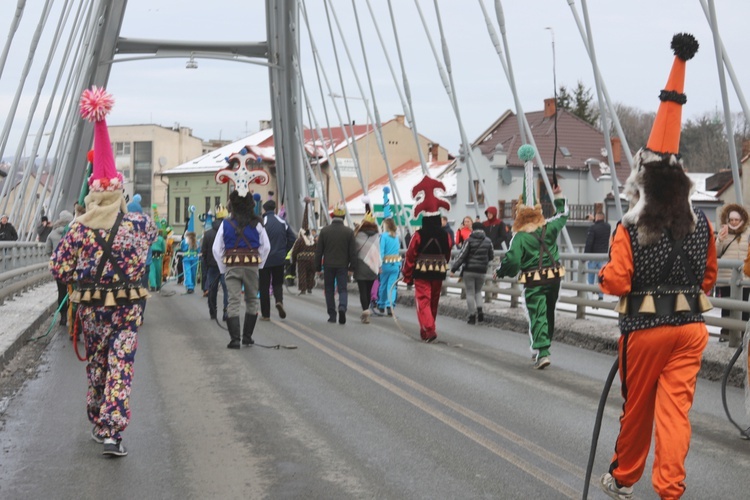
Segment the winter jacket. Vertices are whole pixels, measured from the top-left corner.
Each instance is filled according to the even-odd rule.
[[[296,235],[289,226],[287,222],[282,219],[272,211],[268,211],[263,216],[263,223],[271,245],[271,249],[264,267],[266,268],[280,266],[284,265],[285,261],[286,255],[296,241]]]
[[[360,231],[355,237],[355,242],[357,250],[357,257],[353,276],[355,280],[362,281],[371,281],[377,279],[379,270],[381,264],[380,253],[380,236],[377,230],[369,230],[365,229]]]
[[[9,222],[5,224],[0,224],[0,241],[14,241],[18,240],[18,236],[16,230],[12,224]]]
[[[323,265],[332,268],[348,268],[353,270],[357,260],[357,250],[354,238],[353,230],[344,225],[343,219],[335,217],[329,225],[321,229],[318,239],[315,255],[315,265],[317,271],[321,271]]]
[[[496,207],[489,207],[485,212],[485,214],[491,213],[494,217],[490,220],[489,218],[483,222],[485,233],[490,239],[494,248],[497,249],[502,249],[502,243],[509,245],[511,237],[504,222],[496,216],[498,211]]]
[[[214,221],[211,228],[204,233],[202,240],[201,254],[204,261],[204,266],[207,268],[219,268],[218,264],[213,254],[212,250],[218,230],[218,228],[224,219],[219,219]]]
[[[584,253],[593,253],[598,254],[607,253],[609,249],[609,243],[611,235],[611,228],[610,224],[602,220],[603,221],[595,221],[593,225],[589,227],[585,246]]]
[[[463,226],[457,230],[455,234],[455,242],[456,246],[461,246],[464,242],[468,240],[472,232],[472,228],[463,227]]]
[[[482,229],[473,231],[466,242],[463,246],[459,255],[451,267],[451,272],[454,273],[462,266],[461,275],[465,272],[478,273],[483,274],[487,273],[488,267],[494,256],[494,250],[491,242]]]

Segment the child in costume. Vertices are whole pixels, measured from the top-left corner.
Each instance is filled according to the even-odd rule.
[[[84,118],[95,122],[94,134],[95,144],[93,173],[88,180],[90,191],[85,198],[86,213],[79,216],[61,240],[51,257],[50,270],[54,277],[68,284],[75,283],[77,287],[70,299],[79,306],[74,321],[81,325],[88,362],[86,369],[88,381],[87,404],[88,417],[93,426],[90,438],[103,445],[103,455],[119,458],[128,454],[120,435],[128,425],[130,417],[129,400],[137,342],[137,330],[141,323],[142,309],[141,300],[149,295],[140,283],[146,271],[144,264],[149,247],[156,237],[157,229],[150,217],[141,213],[127,213],[122,186],[122,176],[116,169],[105,118],[113,103],[113,98],[102,89],[94,88],[83,92],[81,99],[81,113]]]
[[[633,169],[624,189],[631,199],[631,207],[616,228],[610,248],[610,259],[598,274],[602,292],[622,297],[616,309],[620,314],[619,365],[623,401],[619,434],[609,470],[600,479],[600,487],[612,498],[632,498],[634,484],[640,479],[645,467],[653,435],[656,441],[651,484],[661,498],[679,499],[685,491],[685,462],[691,438],[691,427],[688,414],[692,405],[697,376],[708,337],[702,313],[712,308],[705,294],[715,285],[717,271],[717,260],[713,229],[703,212],[692,208],[690,198],[693,183],[685,174],[679,152],[682,105],[687,101],[683,92],[686,62],[697,52],[698,44],[691,34],[676,34],[671,44],[675,57],[666,88],[660,95],[661,102],[646,146],[635,155]]]
[[[189,210],[191,214],[187,225],[187,229],[185,236],[181,242],[180,249],[183,254],[182,256],[184,279],[184,283],[188,294],[193,294],[196,283],[198,266],[200,259],[200,252],[197,242],[194,224],[194,216],[196,208],[191,205]]]
[[[447,264],[450,259],[451,243],[449,235],[442,227],[440,209],[450,210],[451,204],[444,199],[445,185],[441,182],[426,175],[411,191],[416,203],[413,211],[414,216],[422,214],[422,226],[411,238],[402,270],[405,284],[414,284],[417,315],[420,326],[420,337],[426,342],[433,342],[437,337],[435,322],[443,282],[446,278]]]
[[[232,349],[240,349],[242,345],[254,345],[252,337],[257,322],[259,271],[263,266],[270,251],[270,242],[262,224],[260,217],[256,215],[254,198],[248,191],[248,184],[267,184],[269,180],[268,174],[261,168],[248,170],[246,165],[255,163],[255,157],[245,148],[227,158],[230,167],[217,171],[215,178],[218,183],[233,182],[236,190],[230,194],[231,217],[224,220],[218,229],[212,249],[214,257],[225,279],[229,296],[227,318],[227,326],[231,341],[226,347]],[[244,287],[245,313],[244,324],[240,335],[240,306]]]
[[[383,226],[384,230],[380,240],[380,252],[382,261],[381,270],[379,278],[379,287],[377,304],[380,314],[386,311],[389,315],[393,313],[391,308],[395,307],[397,296],[397,289],[394,285],[398,278],[401,268],[400,242],[396,233],[397,231],[396,224],[390,216],[383,221]]]
[[[496,277],[515,276],[520,272],[519,283],[524,283],[524,295],[529,324],[530,347],[534,355],[534,369],[543,369],[550,364],[550,349],[554,328],[555,307],[559,294],[561,278],[564,274],[564,268],[560,265],[557,241],[558,236],[566,224],[569,212],[566,200],[561,196],[561,189],[558,185],[553,188],[555,213],[549,220],[544,218],[541,205],[534,202],[533,177],[533,159],[535,155],[534,147],[528,145],[524,145],[519,148],[518,157],[525,162],[525,179],[522,196],[517,206],[513,229],[514,235],[508,251],[495,272]]]

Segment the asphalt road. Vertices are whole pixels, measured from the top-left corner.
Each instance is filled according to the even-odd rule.
[[[448,343],[419,343],[414,311],[403,307],[396,310],[405,334],[398,330],[392,318],[373,318],[371,325],[361,325],[352,292],[347,325],[327,324],[322,291],[311,296],[286,298],[288,319],[258,322],[255,338],[259,344],[293,346],[297,349],[225,348],[229,335],[209,320],[205,300],[198,294],[151,298],[139,339],[131,404],[133,420],[123,436],[130,455],[120,459],[106,459],[89,436],[90,427],[85,414],[86,375],[65,334],[58,334],[17,395],[7,403],[0,432],[0,499],[77,498],[200,499],[260,498],[281,499],[475,499],[580,498],[598,400],[613,357],[553,343],[551,366],[543,371],[533,371],[525,335],[483,327],[471,327],[456,319],[438,318],[439,339]],[[723,415],[718,384],[700,380],[692,417],[694,435],[689,456],[686,499],[746,499],[750,488],[750,442],[741,440]],[[617,382],[608,399],[593,476],[594,482],[607,468],[616,435],[621,401]],[[650,485],[651,458],[635,491],[637,498],[657,498]],[[732,414],[745,423],[742,390],[728,389]],[[595,484],[590,485],[590,498],[604,498]]]

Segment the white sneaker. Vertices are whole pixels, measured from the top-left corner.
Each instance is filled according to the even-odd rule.
[[[618,487],[614,477],[609,473],[606,473],[600,477],[600,488],[611,498],[623,500],[630,500],[633,496],[633,488],[631,487],[620,486]]]

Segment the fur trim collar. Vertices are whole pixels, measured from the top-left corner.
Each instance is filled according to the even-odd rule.
[[[730,234],[742,234],[748,228],[748,213],[744,206],[735,203],[731,203],[724,206],[721,211],[720,216],[720,225],[728,224],[729,215],[733,210],[739,213],[743,221],[740,227],[736,229],[729,228]]]
[[[523,232],[532,233],[546,224],[546,220],[543,215],[540,203],[532,207],[522,204],[518,204],[516,208],[516,215],[512,228],[514,233]]]
[[[75,220],[85,226],[92,229],[103,229],[107,230],[112,228],[116,220],[118,213],[128,213],[122,191],[117,191],[92,191],[85,197],[86,212]]]

